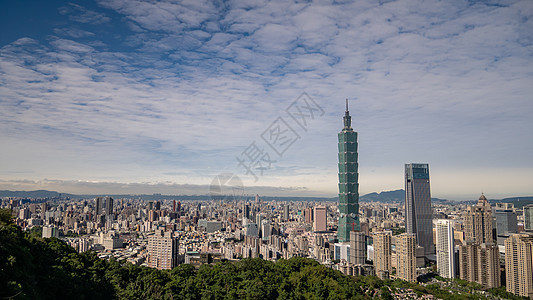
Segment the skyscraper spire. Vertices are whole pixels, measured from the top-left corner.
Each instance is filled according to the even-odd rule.
[[[346,109],[344,119],[344,130],[352,130],[351,125],[351,117],[349,113],[348,104],[348,100],[346,97]]]
[[[346,98],[346,114],[349,114],[348,103],[348,98]]]

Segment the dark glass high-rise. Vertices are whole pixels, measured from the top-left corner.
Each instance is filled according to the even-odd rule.
[[[346,242],[350,241],[350,231],[354,230],[359,232],[360,228],[359,213],[358,173],[357,132],[353,131],[351,124],[351,117],[348,108],[348,102],[346,99],[346,110],[344,118],[344,128],[338,133],[339,183],[339,210],[340,214],[338,226],[338,238],[340,242]]]
[[[424,254],[428,255],[435,253],[433,238],[432,213],[430,188],[429,165],[420,163],[405,164],[405,207],[406,233],[415,233],[418,245],[424,247]]]

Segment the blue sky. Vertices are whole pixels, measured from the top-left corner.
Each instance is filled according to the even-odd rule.
[[[354,130],[359,132],[360,193],[403,188],[403,164],[411,162],[429,162],[433,196],[454,199],[476,199],[482,191],[490,198],[533,194],[533,1],[257,1],[0,1],[0,189],[26,190],[43,188],[75,193],[130,193],[204,194],[217,174],[232,173],[241,178],[247,194],[336,196],[337,190],[337,134],[342,127],[345,98],[349,98]]]

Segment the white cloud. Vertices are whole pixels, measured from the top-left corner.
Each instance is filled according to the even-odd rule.
[[[121,21],[129,24],[131,32],[116,32],[125,43],[115,46],[93,34],[96,30],[66,26],[54,32],[62,38],[51,36],[41,40],[22,38],[0,49],[0,136],[11,145],[0,150],[0,161],[7,171],[2,177],[37,180],[46,177],[125,182],[164,181],[199,184],[222,171],[243,172],[234,159],[279,116],[287,117],[284,110],[305,90],[324,108],[326,115],[287,152],[261,180],[261,184],[273,186],[301,186],[303,182],[334,195],[336,187],[336,133],[342,128],[343,98],[357,99],[352,103],[353,125],[360,134],[361,190],[370,192],[386,186],[402,186],[402,175],[390,176],[390,170],[412,161],[424,161],[436,166],[431,172],[439,172],[439,166],[451,165],[462,171],[488,165],[531,170],[533,141],[524,137],[530,136],[533,88],[531,50],[533,5],[528,1],[510,1],[501,7],[457,1],[403,1],[385,2],[363,1],[329,4],[278,1],[183,2],[99,1],[103,13],[72,4],[60,10],[73,21],[102,26]],[[117,13],[123,19],[111,20],[109,16]],[[508,184],[505,190],[522,189]],[[446,194],[445,186],[435,190]]]

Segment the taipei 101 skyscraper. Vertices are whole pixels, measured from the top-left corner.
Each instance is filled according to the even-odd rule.
[[[344,128],[338,133],[339,167],[339,210],[340,214],[338,226],[338,238],[340,242],[346,242],[350,241],[350,230],[360,231],[359,211],[358,174],[357,132],[353,131],[351,124],[351,117],[348,108],[348,100],[346,100],[346,110],[344,118]]]

